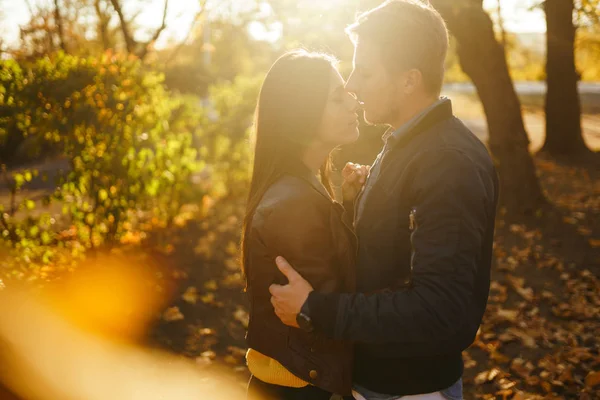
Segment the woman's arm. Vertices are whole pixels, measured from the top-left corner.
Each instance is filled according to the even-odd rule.
[[[339,276],[337,272],[336,249],[332,242],[331,217],[332,219],[331,207],[316,193],[282,200],[275,204],[270,211],[265,211],[264,221],[259,233],[262,240],[268,251],[273,257],[282,256],[292,263],[298,272],[316,289],[322,292],[332,292],[338,285]],[[276,268],[274,261],[272,268]]]

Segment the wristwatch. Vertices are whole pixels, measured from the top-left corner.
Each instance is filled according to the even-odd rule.
[[[296,317],[296,321],[301,329],[306,332],[312,332],[314,329],[310,315],[308,304],[308,300],[304,302],[304,303],[300,311]]]

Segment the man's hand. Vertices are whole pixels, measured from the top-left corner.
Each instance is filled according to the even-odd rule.
[[[278,268],[287,278],[289,283],[285,286],[272,284],[269,289],[272,296],[270,301],[274,307],[276,314],[282,322],[286,325],[294,327],[299,327],[297,323],[296,318],[300,311],[309,294],[313,289],[311,285],[299,274],[293,268],[283,257],[276,257],[276,263]]]
[[[354,201],[354,200],[362,188],[365,183],[370,170],[370,166],[367,166],[348,162],[342,171],[342,176],[344,180],[342,187],[342,193],[344,201]]]

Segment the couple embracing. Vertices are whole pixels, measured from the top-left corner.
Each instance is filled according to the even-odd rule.
[[[449,36],[443,19],[431,6],[416,0],[391,0],[359,16],[347,31],[355,46],[352,74],[344,82],[331,56],[299,50],[286,53],[274,63],[263,82],[256,111],[254,168],[243,231],[242,256],[250,305],[247,363],[252,376],[248,388],[248,399],[321,399],[340,398],[372,400],[413,399],[462,399],[463,351],[473,342],[486,306],[489,289],[495,215],[498,198],[498,181],[494,165],[484,145],[453,114],[451,100],[440,97]],[[388,125],[383,148],[371,167],[349,163],[343,168],[342,202],[335,201],[330,178],[330,154],[333,149],[357,140],[359,111],[368,123]]]

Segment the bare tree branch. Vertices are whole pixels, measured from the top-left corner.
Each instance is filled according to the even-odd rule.
[[[165,0],[163,15],[161,26],[157,30],[151,39],[147,42],[144,45],[140,51],[139,57],[144,60],[149,50],[151,45],[158,39],[166,27],[166,20],[168,12],[168,6],[169,0]]]
[[[195,16],[185,37],[174,49],[169,56],[165,62],[166,65],[169,65],[176,57],[181,50],[189,40],[192,35],[197,24],[205,13],[206,9],[206,4],[208,0],[200,0],[200,9]]]
[[[54,0],[54,17],[57,29],[57,31],[59,38],[59,42],[61,49],[65,52],[67,52],[67,49],[65,41],[64,32],[64,27],[62,17],[60,13],[59,4],[59,0]]]
[[[31,17],[33,17],[34,13],[33,8],[31,4],[30,0],[25,0],[25,2],[27,6]]]
[[[151,45],[158,39],[166,27],[166,20],[168,12],[168,8],[169,0],[165,0],[162,22],[160,27],[156,31],[152,37],[148,42],[142,44],[137,42],[134,38],[131,29],[130,21],[127,20],[124,14],[119,0],[110,0],[110,1],[118,16],[126,46],[127,51],[129,54],[133,54],[137,56],[141,59],[144,59],[147,55]]]
[[[117,14],[119,18],[121,28],[125,42],[126,46],[127,52],[131,54],[135,54],[136,43],[132,36],[129,24],[124,15],[119,0],[110,0],[111,3]]]
[[[106,13],[101,7],[101,0],[94,0],[94,8],[96,12],[98,19],[98,34],[100,37],[104,51],[105,50],[109,49],[111,46],[109,38],[108,28],[111,18],[110,14]]]

